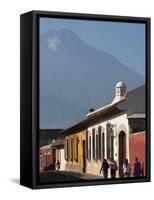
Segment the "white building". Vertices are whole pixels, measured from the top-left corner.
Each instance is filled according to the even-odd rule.
[[[138,132],[145,131],[145,87],[144,85],[137,88],[126,93],[126,85],[121,81],[116,84],[115,89],[115,96],[112,102],[109,104],[96,110],[91,109],[86,118],[70,127],[62,132],[62,134],[68,133],[69,134],[81,132],[85,132],[85,136],[83,140],[79,149],[80,155],[80,159],[84,165],[84,172],[92,174],[99,175],[102,163],[104,159],[110,160],[112,158],[117,162],[118,168],[117,173],[117,177],[122,176],[122,166],[126,157],[129,161],[129,138],[130,134]],[[60,162],[63,163],[63,161]]]
[[[55,158],[56,162],[59,161],[60,163],[60,169],[58,170],[65,170],[65,166],[66,162],[64,154],[64,139],[58,139],[54,141],[52,145],[53,148],[54,146],[55,150]]]
[[[117,176],[118,177],[122,175],[122,166],[125,158],[129,158],[129,136],[131,132],[145,130],[145,96],[144,85],[136,89],[131,91],[126,94],[126,85],[122,82],[118,82],[115,88],[116,92],[115,93],[115,97],[112,102],[112,103],[106,106],[96,110],[87,114],[87,118],[91,122],[87,129],[87,154],[86,171],[87,173],[96,174],[96,175],[100,174],[100,170],[103,159],[108,159],[109,161],[112,157],[116,161],[118,165]]]

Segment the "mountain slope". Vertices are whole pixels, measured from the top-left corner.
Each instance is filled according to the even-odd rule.
[[[141,76],[123,64],[117,59],[104,51],[98,50],[88,45],[69,29],[63,29],[59,31],[52,29],[41,35],[40,40],[40,124],[41,128],[63,128],[83,118],[91,107],[96,108],[103,106],[103,105],[111,102],[114,95],[114,86],[117,81],[124,81],[128,90],[132,89],[143,84],[145,80]]]

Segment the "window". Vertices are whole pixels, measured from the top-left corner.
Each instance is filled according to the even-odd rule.
[[[105,156],[105,133],[103,131],[102,136],[102,150],[101,148],[102,152],[102,160],[104,160]]]
[[[64,143],[65,147],[65,160],[68,160],[68,139],[65,139],[65,145]]]
[[[107,129],[107,159],[114,158],[114,138],[113,131],[110,124],[109,126],[108,124]]]
[[[97,133],[96,138],[96,155],[95,159],[98,160],[99,156],[99,135]]]
[[[70,138],[70,160],[73,161],[73,138]]]
[[[89,140],[88,151],[88,159],[90,162],[91,158],[91,136],[89,136]]]
[[[86,159],[88,159],[88,131],[86,131]]]
[[[109,128],[110,130],[110,124],[107,124],[107,132],[106,130],[107,138],[107,159],[110,159],[110,149],[111,151],[110,146],[110,133]]]
[[[98,159],[102,159],[102,154],[101,156],[102,150],[102,146],[101,133],[101,127],[98,127]]]
[[[110,135],[111,148],[111,152],[110,157],[113,158],[114,158],[114,141],[113,130],[111,130]]]
[[[75,161],[78,161],[78,137],[75,136],[74,139],[74,157]]]
[[[92,132],[92,145],[93,155],[93,159],[95,159],[95,129],[93,129]]]
[[[70,137],[68,140],[68,160],[70,160],[71,150]]]

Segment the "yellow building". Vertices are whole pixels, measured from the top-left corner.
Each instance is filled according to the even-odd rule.
[[[66,163],[65,168],[67,171],[80,172],[85,172],[86,170],[86,149],[85,145],[86,135],[86,130],[82,130],[80,131],[74,132],[74,131],[69,133],[69,135],[66,134],[65,139],[65,143],[64,147],[65,153],[65,157]]]

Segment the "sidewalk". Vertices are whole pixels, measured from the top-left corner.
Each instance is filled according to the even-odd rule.
[[[50,171],[44,172],[40,174],[40,178],[45,181],[45,180],[49,180],[52,181],[53,179],[57,181],[62,180],[60,181],[79,180],[90,180],[103,179],[103,177],[101,175],[99,176],[91,174],[76,172],[67,171],[53,170],[54,171]]]
[[[86,180],[100,179],[104,179],[103,178],[100,174],[100,177],[99,175],[95,175],[86,173],[75,172],[67,171],[55,171],[55,173],[62,174],[68,176],[70,176],[81,179]]]

